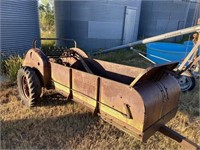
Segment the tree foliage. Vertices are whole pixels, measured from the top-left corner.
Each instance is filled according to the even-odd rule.
[[[55,30],[54,19],[54,9],[53,0],[40,0],[39,6],[40,22],[40,27],[43,33],[44,32],[48,31],[50,32]]]

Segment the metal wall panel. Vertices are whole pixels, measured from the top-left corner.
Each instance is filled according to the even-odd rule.
[[[106,47],[112,47],[114,45],[119,45],[121,42],[121,38],[120,40],[118,39],[112,39],[114,40],[108,39],[100,39],[96,40],[98,39],[88,38],[83,40],[82,38],[80,39],[78,38],[75,40],[79,41],[78,46],[85,51],[89,53],[92,53],[96,51],[104,49]]]
[[[121,39],[122,37],[122,29],[123,25],[122,22],[103,22],[93,21],[89,21],[88,30],[88,38],[101,39]]]
[[[199,3],[195,2],[190,2],[189,10],[187,18],[186,27],[190,27],[193,26],[196,18],[200,18],[200,1]]]
[[[136,11],[135,12],[135,22],[134,26],[129,27],[134,29],[134,35],[132,41],[137,40],[139,21],[141,2],[141,0],[131,0],[115,1],[111,0],[91,1],[63,1],[55,0],[55,12],[56,32],[56,36],[59,37],[70,38],[74,38],[77,42],[79,47],[84,49],[89,52],[97,50],[101,48],[108,48],[119,45],[123,43],[123,37],[125,18],[125,10],[127,6],[133,7]],[[58,44],[62,44],[59,41]]]
[[[23,55],[27,50],[31,48],[33,39],[35,38],[39,38],[40,37],[39,24],[38,11],[38,7],[37,0],[25,0],[21,1],[5,0],[1,0],[0,3],[0,7],[1,37],[1,42],[0,46],[1,54],[5,55],[6,57],[10,55]]]
[[[140,38],[144,38],[149,37],[168,32],[182,28],[184,28],[186,23],[186,19],[188,15],[189,7],[189,3],[187,2],[174,0],[162,1],[153,0],[149,1],[142,1],[141,12],[139,30],[139,34],[138,34]],[[172,41],[176,38],[169,40]],[[180,24],[181,21],[181,26]]]

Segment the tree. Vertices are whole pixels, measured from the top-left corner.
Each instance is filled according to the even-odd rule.
[[[42,32],[49,31],[53,31],[55,30],[54,19],[54,9],[53,0],[40,0],[39,3],[39,7],[40,21],[40,25]]]

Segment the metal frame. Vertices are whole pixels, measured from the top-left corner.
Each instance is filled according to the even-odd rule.
[[[72,63],[68,66],[52,62],[47,57],[40,49],[36,48],[36,38],[33,42],[33,48],[28,51],[23,62],[23,66],[28,66],[34,69],[38,76],[44,88],[50,89],[54,89],[63,95],[90,108],[94,113],[98,115],[106,121],[120,129],[134,136],[138,139],[144,142],[157,131],[159,131],[173,139],[183,146],[190,149],[198,149],[199,146],[186,139],[164,125],[174,117],[177,111],[180,93],[180,87],[175,77],[176,73],[174,70],[179,63],[169,63],[161,65],[157,65],[145,69],[116,64],[112,63],[88,58],[84,52],[76,47],[76,43],[73,39],[51,38],[42,38],[38,40],[65,40],[74,42],[75,47],[65,51],[73,52],[76,55],[63,55],[60,57],[66,57],[66,62]],[[168,33],[151,38],[135,42],[109,49],[106,52],[125,47],[136,45],[141,43],[145,44],[146,43],[177,36],[189,33],[196,31],[200,32],[200,25]],[[197,43],[178,69],[179,72],[183,70],[184,66],[196,51],[200,44],[200,36]],[[77,59],[70,59],[74,57]]]
[[[33,42],[32,46],[33,44],[33,46],[31,47],[36,48],[36,44],[37,40],[41,40],[39,41],[44,40],[51,40],[64,41],[72,41],[74,43],[74,47],[77,48],[77,42],[73,39],[57,38],[37,38],[39,39],[34,39]]]
[[[171,63],[163,65],[159,65],[145,69],[116,64],[98,60],[94,60],[81,56],[80,58],[82,59],[94,74],[89,73],[84,67],[80,68],[73,68],[73,65],[81,61],[74,62],[71,67],[64,66],[64,65],[49,61],[46,55],[40,50],[36,48],[31,48],[26,55],[22,66],[28,66],[34,69],[41,80],[43,87],[50,89],[54,89],[63,95],[89,108],[107,122],[128,133],[140,140],[144,142],[156,132],[161,130],[166,123],[176,115],[180,93],[180,89],[177,81],[173,76],[173,70],[177,65],[179,63]],[[71,48],[70,51],[75,51],[79,54],[84,54],[83,51],[77,48]],[[101,73],[94,72],[97,68]],[[196,144],[191,144],[192,148]],[[179,143],[183,145],[185,144]]]

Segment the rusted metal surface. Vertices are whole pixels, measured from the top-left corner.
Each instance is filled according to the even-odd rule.
[[[88,57],[84,52],[77,48],[70,48],[72,49],[68,49],[64,51],[57,61],[59,64],[63,64],[63,65],[75,68],[79,67],[77,66],[76,66],[78,62],[81,62],[81,64],[86,71],[92,74],[93,74],[93,73],[88,66],[84,60],[85,58],[89,58]],[[80,66],[80,63],[79,64]]]
[[[62,94],[69,97],[69,98],[86,106],[91,109],[94,113],[99,115],[106,121],[120,129],[134,136],[140,140],[145,141],[157,131],[171,119],[176,115],[180,93],[180,89],[177,81],[171,73],[178,63],[173,63],[151,67],[146,69],[144,69],[116,64],[97,60],[92,60],[86,57],[81,57],[87,66],[94,74],[91,74],[84,66],[80,59],[78,59],[71,65],[67,66],[53,62],[48,62],[44,54],[38,49],[31,49],[26,56],[23,64],[24,66],[28,65],[38,70],[43,77],[44,83],[51,83],[52,87]],[[82,52],[77,53],[81,55]],[[79,63],[75,68],[74,66]]]
[[[179,64],[177,63],[167,63],[169,64],[160,65],[156,65],[153,67],[149,67],[145,70],[141,71],[141,72],[137,77],[130,85],[130,87],[132,87],[137,83],[142,82],[148,80],[150,80],[159,81],[159,80],[164,74],[167,70],[170,71],[168,70],[172,70]]]
[[[94,61],[95,61],[99,64],[107,71],[111,73],[114,72],[112,73],[119,74],[124,76],[131,77],[133,79],[137,77],[143,70],[144,70],[146,69],[136,67],[123,65],[110,62],[102,61],[103,60],[98,60],[94,59]]]
[[[67,86],[65,87],[70,87],[69,82],[70,84],[69,74],[70,70],[69,72],[70,68],[64,67],[62,65],[55,63],[50,62],[52,63],[50,63],[51,67],[51,79],[52,79],[57,82],[62,83],[62,85]]]
[[[27,53],[23,62],[22,66],[28,66],[35,69],[37,74],[38,74],[39,77],[42,81],[43,86],[47,88],[50,88],[51,82],[50,83],[51,79],[51,67],[47,57],[46,56],[40,49],[34,48],[32,49],[30,49]]]
[[[56,87],[62,91],[64,85],[67,89],[63,92],[69,92],[71,88],[73,97],[74,100],[78,99],[89,106],[93,111],[97,109],[99,115],[104,114],[108,116],[103,118],[112,119],[114,123],[117,119],[121,122],[118,126],[126,126],[127,129],[133,130],[133,129],[139,132],[140,136],[138,135],[142,141],[143,134],[144,129],[145,130],[169,112],[176,108],[178,103],[179,97],[179,87],[176,80],[172,76],[165,72],[165,70],[173,70],[177,63],[172,64],[157,66],[153,68],[145,70],[143,69],[138,69],[146,72],[145,77],[142,78],[134,88],[129,86],[130,82],[127,84],[121,83],[114,80],[108,79],[101,77],[85,72],[71,68],[72,73],[71,76],[72,83],[71,87],[69,85],[70,83],[68,76],[70,76],[69,68],[59,64],[51,63],[52,69],[52,79],[58,83],[56,84],[63,83]],[[120,72],[120,69],[118,69],[119,73],[123,74],[125,71],[125,74],[131,73],[136,76],[136,72],[131,72],[130,69],[132,67],[123,68],[124,72]],[[151,81],[151,76],[158,77],[156,81]],[[105,66],[105,62],[100,61],[98,65]],[[58,70],[63,70],[58,74]],[[106,75],[109,75],[109,72],[106,72]],[[138,76],[141,77],[139,73],[138,72]],[[152,110],[156,110],[153,113]],[[141,85],[141,80],[143,82]],[[109,66],[112,68],[112,65]],[[133,80],[136,78],[132,78]]]
[[[143,129],[143,125],[145,116],[145,108],[144,103],[141,96],[137,91],[132,88],[129,88],[129,86],[118,82],[103,78],[101,79],[100,92],[100,114],[102,111],[115,118],[120,120],[128,125],[130,125],[136,129],[140,131],[144,130]],[[126,107],[124,106],[128,103],[132,118],[128,119],[127,116]]]
[[[59,58],[62,62],[60,63],[66,63],[70,65],[71,66],[77,62],[78,59],[79,61],[80,57],[84,58],[88,58],[87,54],[83,51],[78,48],[71,48],[66,50],[65,50]]]
[[[159,130],[160,128],[161,127],[167,123],[168,121],[169,123],[169,120],[175,116],[178,109],[178,107],[175,108],[169,112],[168,113],[158,120],[153,124],[146,129],[144,131],[143,137],[143,141],[147,141],[149,137]]]
[[[145,108],[145,116],[144,129],[148,128],[150,126],[160,118],[161,118],[169,112],[171,111],[178,106],[179,96],[179,92],[180,90],[176,79],[172,78],[171,75],[165,75],[158,81],[147,81],[140,84],[135,87],[135,90],[139,92],[144,102]]]
[[[97,88],[97,76],[95,76],[91,74],[83,72],[78,70],[72,69],[72,89],[84,95],[86,95],[86,96],[96,100]]]

